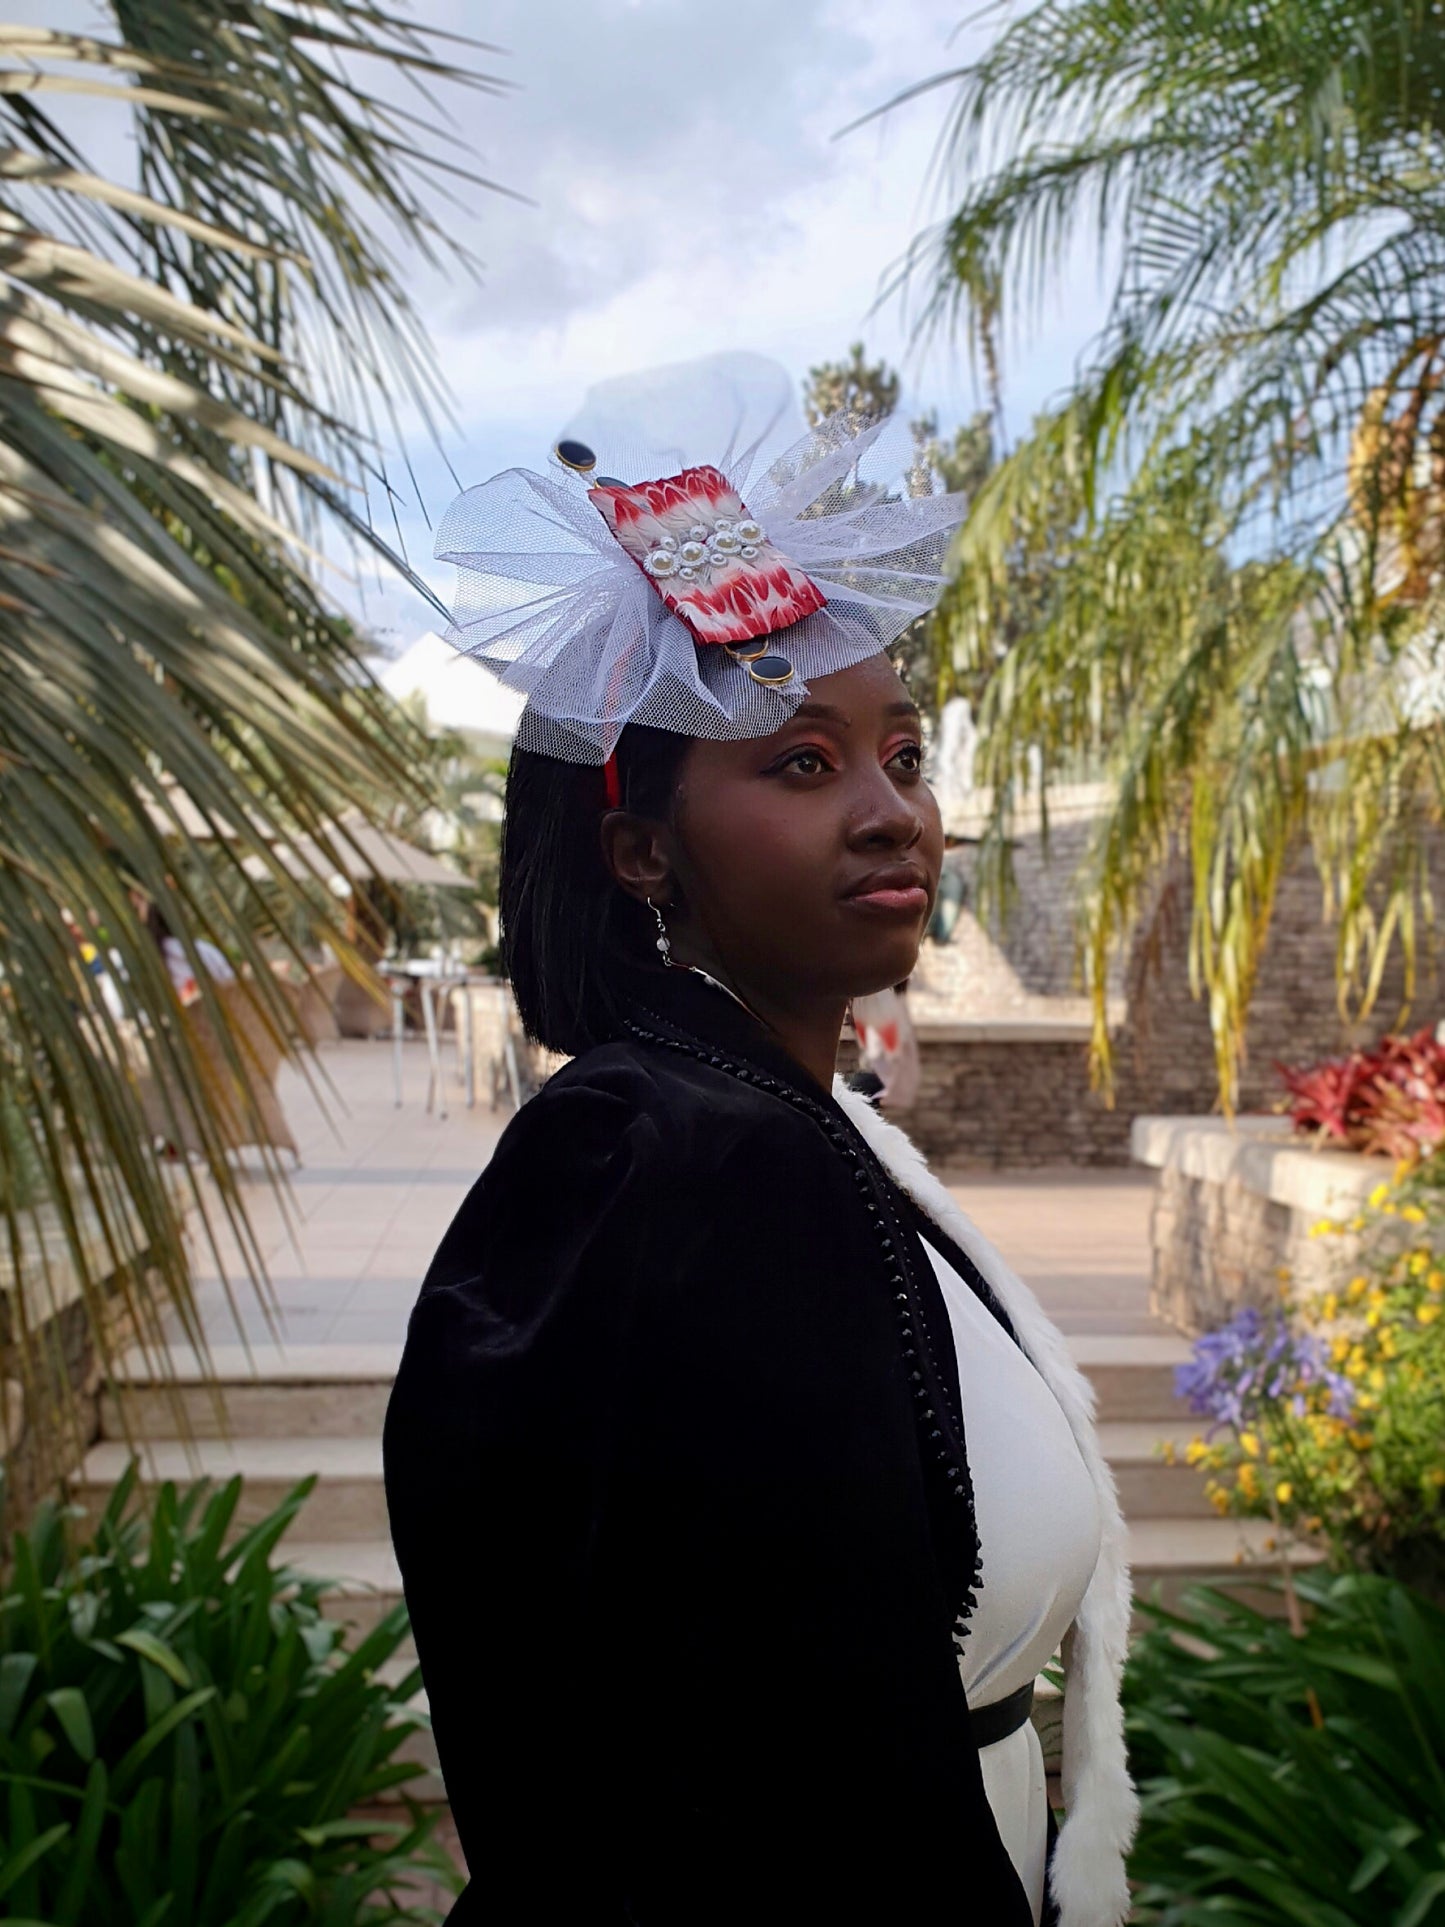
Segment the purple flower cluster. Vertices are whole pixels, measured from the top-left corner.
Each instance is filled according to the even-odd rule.
[[[1288,1393],[1292,1413],[1301,1417],[1307,1408],[1304,1387],[1319,1385],[1328,1390],[1328,1411],[1333,1417],[1348,1418],[1353,1410],[1353,1388],[1347,1378],[1329,1369],[1327,1347],[1316,1334],[1298,1331],[1278,1317],[1266,1319],[1255,1306],[1246,1306],[1224,1325],[1196,1340],[1191,1361],[1175,1369],[1175,1393],[1187,1401],[1192,1411],[1211,1420],[1211,1434],[1225,1424],[1241,1431],[1255,1426],[1266,1406]]]

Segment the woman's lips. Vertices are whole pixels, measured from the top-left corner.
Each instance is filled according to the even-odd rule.
[[[843,900],[846,904],[866,910],[891,915],[921,916],[928,908],[928,892],[921,884],[901,887],[885,887],[848,895]]]

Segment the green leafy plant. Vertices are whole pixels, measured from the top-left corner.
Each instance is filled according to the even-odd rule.
[[[1142,1821],[1130,1867],[1136,1886],[1134,1920],[1144,1927],[1437,1927],[1445,1920],[1445,1614],[1401,1583],[1373,1575],[1312,1573],[1295,1580],[1310,1613],[1302,1635],[1219,1590],[1195,1589],[1177,1614],[1144,1606],[1153,1623],[1132,1649],[1124,1691],[1131,1758],[1142,1796]]]
[[[115,1490],[88,1543],[72,1548],[64,1515],[48,1503],[13,1544],[9,1579],[0,1597],[0,1916],[53,1927],[280,1927],[313,1919],[338,1927],[436,1919],[415,1897],[421,1878],[462,1884],[432,1834],[435,1818],[402,1795],[391,1821],[356,1813],[425,1770],[395,1757],[422,1717],[407,1705],[420,1683],[415,1668],[390,1686],[378,1674],[406,1637],[405,1607],[397,1606],[348,1650],[340,1626],[322,1616],[326,1582],[298,1575],[273,1555],[315,1481],[303,1481],[269,1517],[226,1544],[242,1481],[180,1493],[169,1483],[138,1514],[134,1465]]]

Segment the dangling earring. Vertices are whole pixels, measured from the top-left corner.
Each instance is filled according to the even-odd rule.
[[[671,953],[671,946],[661,910],[653,904],[651,898],[646,898],[647,905],[652,911],[656,921],[659,934],[656,940],[656,947],[660,954],[663,965],[669,968],[675,967]]]

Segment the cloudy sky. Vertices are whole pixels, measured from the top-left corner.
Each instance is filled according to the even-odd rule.
[[[476,283],[416,268],[411,282],[431,329],[457,418],[440,454],[414,422],[407,439],[425,506],[434,521],[454,489],[448,465],[467,483],[514,464],[538,464],[593,380],[725,349],[752,349],[778,358],[800,381],[812,363],[844,353],[857,338],[904,369],[907,406],[937,408],[947,424],[979,405],[963,345],[913,339],[917,303],[878,297],[912,240],[944,207],[935,161],[948,95],[935,92],[847,135],[845,127],[978,46],[961,0],[573,0],[414,0],[413,17],[490,41],[500,52],[467,56],[510,82],[505,97],[451,96],[458,141],[471,145],[476,165],[526,201],[470,189],[447,218],[483,267]],[[1099,311],[1097,289],[1084,284],[1006,358],[1008,417],[1017,424],[1062,384]],[[424,602],[402,582],[337,585],[386,647],[401,648],[432,621]],[[444,595],[451,586],[431,562],[426,518],[414,498],[402,512],[410,559]],[[95,26],[99,17],[87,0],[32,0],[30,12],[52,24]]]

